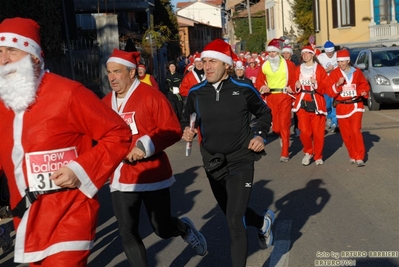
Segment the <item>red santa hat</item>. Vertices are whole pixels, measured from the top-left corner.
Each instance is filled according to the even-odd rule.
[[[113,52],[110,57],[107,61],[107,65],[109,62],[113,62],[127,66],[127,67],[136,68],[138,63],[140,59],[140,53],[138,52],[129,52],[117,49],[114,49]]]
[[[240,69],[245,70],[245,67],[242,61],[238,60],[237,62],[236,60],[235,66],[235,70],[236,70]]]
[[[217,59],[230,65],[233,66],[233,60],[237,60],[238,59],[236,55],[232,50],[231,46],[228,43],[221,39],[216,39],[205,46],[203,51],[201,54],[201,58],[208,57],[212,58]]]
[[[38,23],[34,20],[25,18],[16,17],[12,18],[4,19],[0,24],[0,46],[11,47],[16,48],[23,51],[28,53],[38,58],[43,63],[43,54],[40,43],[40,27]]]
[[[315,52],[312,46],[308,45],[306,46],[304,46],[301,51],[301,53],[305,52],[309,52],[310,53],[315,54]]]
[[[197,51],[194,55],[194,62],[199,61],[201,61],[201,54],[198,52]]]
[[[275,38],[271,40],[268,45],[266,50],[267,52],[271,52],[274,51],[279,53],[281,52],[280,49],[280,41],[285,41],[280,39]]]
[[[146,66],[144,64],[140,63],[141,64],[138,64],[137,68],[141,68],[145,70],[146,70]]]
[[[350,61],[350,54],[348,50],[344,49],[337,52],[337,61]]]
[[[288,46],[284,46],[282,50],[282,53],[286,52],[290,52],[288,53],[293,54],[293,50],[291,46],[287,45]]]

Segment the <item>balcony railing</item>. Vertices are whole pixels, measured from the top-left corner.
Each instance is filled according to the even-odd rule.
[[[388,24],[374,25],[370,26],[370,41],[392,40],[396,40],[398,39],[399,29],[399,23],[392,23]]]
[[[103,1],[93,0],[74,0],[74,5],[76,13],[85,13],[108,12],[115,12],[127,10],[138,10],[145,9],[149,7],[154,7],[155,3],[155,0],[121,0],[107,1],[101,0]]]

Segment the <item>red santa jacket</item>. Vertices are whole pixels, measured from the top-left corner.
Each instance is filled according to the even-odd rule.
[[[252,68],[249,66],[246,68],[245,73],[245,77],[249,79],[254,83],[256,82],[256,79],[260,70],[260,68],[257,64],[254,68]]]
[[[367,99],[370,89],[369,85],[367,80],[360,69],[351,66],[351,74],[349,77],[338,67],[331,72],[329,77],[334,84],[328,88],[327,93],[336,100],[341,101],[347,101],[353,99],[358,99],[360,101],[349,104],[337,104],[336,109],[337,118],[345,118],[349,117],[356,112],[365,112],[364,108],[363,99]],[[336,88],[336,83],[337,83],[340,77],[345,77],[345,83],[337,87]],[[364,92],[368,93],[365,96],[361,97],[361,94]]]
[[[311,84],[309,77],[305,77],[301,71],[305,64],[303,63],[296,68],[296,72],[295,77],[296,81],[300,81],[302,86],[299,89],[295,87],[295,99],[292,111],[296,112],[300,109],[302,100],[310,101],[314,98],[316,105],[317,113],[320,114],[327,115],[326,103],[324,97],[328,89],[332,84],[331,80],[323,67],[315,62],[313,66],[313,72],[311,76],[318,82],[314,85]],[[306,91],[308,92],[310,91],[314,93],[306,93]]]
[[[108,180],[112,172],[126,155],[130,142],[129,129],[124,122],[118,115],[98,99],[96,95],[78,83],[54,74],[47,73],[43,76],[35,101],[26,111],[16,114],[0,101],[0,141],[0,172],[4,171],[7,177],[11,198],[11,210],[15,207],[25,194],[24,190],[29,186],[28,178],[27,153],[38,152],[50,152],[65,148],[74,147],[78,156],[66,165],[74,171],[81,183],[78,189],[41,195],[27,210],[22,219],[14,216],[14,223],[16,231],[14,262],[36,262],[48,256],[63,251],[72,250],[88,250],[93,246],[99,203],[94,196],[102,185]],[[52,170],[52,163],[62,161],[62,153],[57,153],[57,158],[50,158],[35,167],[41,170]],[[92,139],[97,141],[96,146],[92,147]]]
[[[205,76],[201,79],[193,69],[186,74],[183,79],[180,86],[180,95],[184,96],[182,97],[187,97],[188,95],[188,93],[191,87],[205,80]]]
[[[164,150],[181,139],[182,134],[180,124],[175,113],[166,97],[159,91],[144,83],[140,82],[136,79],[129,90],[124,101],[118,111],[116,96],[113,91],[104,97],[103,101],[122,116],[129,125],[131,129],[132,139],[131,150],[140,140],[144,147],[146,155],[144,159],[131,163],[121,163],[117,168],[111,179],[111,191],[152,191],[157,190],[171,186],[175,181],[168,158]]]

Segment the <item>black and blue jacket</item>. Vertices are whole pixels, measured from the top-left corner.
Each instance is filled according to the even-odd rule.
[[[214,86],[208,82],[204,81],[192,87],[189,92],[183,116],[184,126],[188,126],[190,114],[196,111],[197,117],[196,125],[200,127],[201,140],[201,144],[210,154],[220,153],[227,155],[239,150],[245,146],[251,136],[260,135],[265,141],[271,125],[271,112],[265,103],[261,98],[259,93],[250,82],[237,80],[230,76],[221,82],[218,93]],[[252,115],[256,116],[256,132],[250,126]],[[219,94],[219,99],[217,101],[217,94]]]

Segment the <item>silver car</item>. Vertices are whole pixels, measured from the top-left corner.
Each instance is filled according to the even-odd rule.
[[[360,51],[354,65],[358,68],[362,70],[370,85],[370,92],[368,101],[368,109],[372,111],[380,109],[380,105],[384,103],[399,103],[399,47],[381,47],[377,48],[368,48]]]

